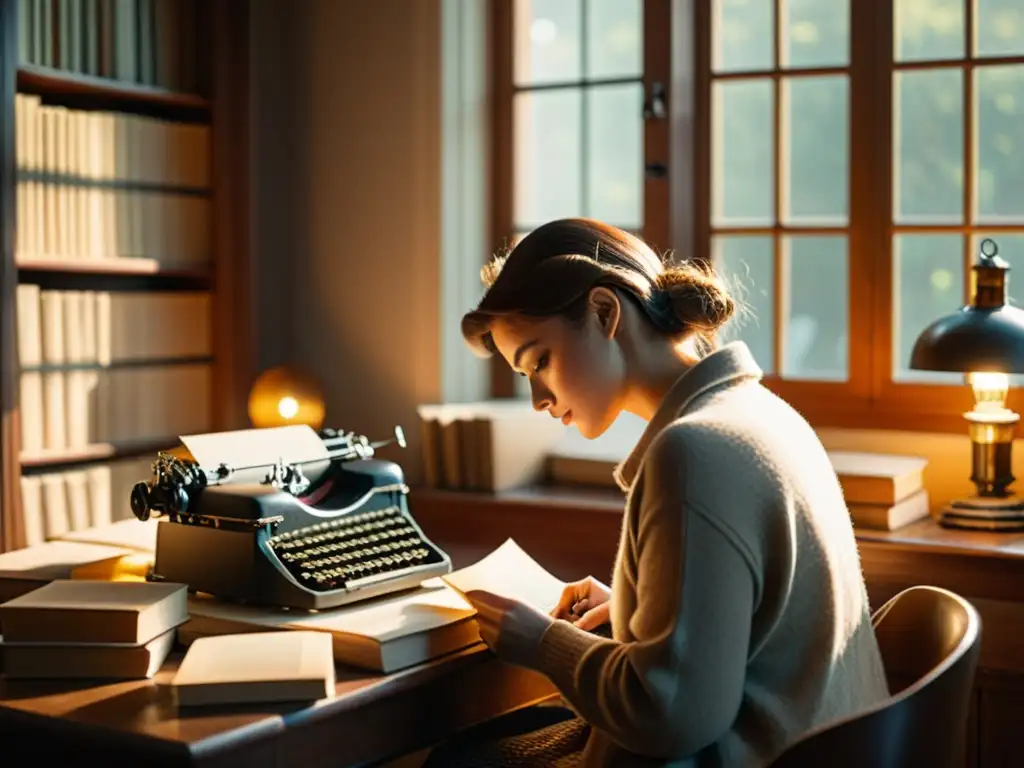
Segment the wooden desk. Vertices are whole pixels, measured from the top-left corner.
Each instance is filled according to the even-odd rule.
[[[1018,732],[1024,728],[1024,535],[945,530],[929,519],[892,532],[857,531],[857,540],[872,607],[877,607],[902,589],[923,583],[943,587],[967,597],[978,609],[983,621],[981,658],[970,731],[972,744],[967,765],[988,768],[1020,765]],[[534,488],[500,494],[415,490],[409,499],[413,515],[430,537],[451,555],[457,567],[473,562],[512,536],[543,565],[563,580],[574,580],[589,575],[609,579],[619,539],[624,499],[620,492],[600,489]]]
[[[311,705],[177,709],[165,685],[176,669],[182,654],[173,655],[153,680],[79,685],[65,681],[22,681],[0,679],[0,762],[5,766],[40,765],[44,760],[63,760],[65,765],[148,766],[163,768],[182,766],[266,768],[273,766],[361,766],[420,749],[474,724],[554,695],[552,684],[539,675],[503,664],[481,645],[434,662],[387,676],[339,668],[336,698]]]

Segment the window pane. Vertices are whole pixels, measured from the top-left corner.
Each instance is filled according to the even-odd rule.
[[[975,136],[976,180],[976,215],[979,221],[1024,220],[1024,65],[981,67],[975,70],[975,94],[977,117]]]
[[[975,24],[975,56],[1011,56],[1024,54],[1024,7],[1019,0],[974,0]]]
[[[768,70],[774,67],[774,0],[710,0],[713,4],[712,14],[713,56],[712,69],[717,72]]]
[[[801,225],[818,224],[843,225],[848,215],[848,169],[849,163],[848,140],[848,81],[846,76],[786,78],[783,82],[784,150],[783,218],[789,223]]]
[[[522,92],[516,95],[514,106],[515,134],[515,213],[514,222],[517,228],[530,228],[556,218],[582,215],[581,138],[581,92],[578,88],[552,91]]]
[[[641,0],[588,0],[586,8],[587,15],[586,64],[587,76],[592,79],[643,76],[643,9]]]
[[[842,381],[848,379],[849,317],[849,292],[847,242],[846,236],[802,236],[783,239],[783,252],[786,266],[788,311],[783,340],[783,376],[787,378]]]
[[[893,285],[893,365],[894,379],[902,381],[923,381],[957,384],[964,383],[962,374],[909,370],[909,362],[914,343],[922,331],[934,321],[957,310],[964,302],[963,240],[960,235],[905,235],[894,236]]]
[[[963,107],[962,70],[957,68],[896,73],[895,77],[894,132],[894,216],[896,221],[907,223],[961,223],[963,216]]]
[[[720,342],[725,343],[739,339],[747,344],[757,362],[766,373],[772,373],[774,364],[774,268],[773,241],[770,236],[720,236],[714,238],[712,245],[714,267],[725,281],[732,294],[744,307],[744,311],[738,312],[720,332]]]
[[[581,0],[515,0],[514,17],[514,77],[517,85],[529,85],[577,80],[581,78],[581,31],[582,25]]]
[[[784,5],[782,65],[788,67],[819,67],[848,65],[849,56],[849,0],[787,0]]]
[[[774,147],[772,80],[766,79],[714,82],[712,96],[713,104],[712,127],[713,157],[712,162],[713,220],[718,226],[774,225],[774,199],[775,187],[773,153]]]
[[[587,202],[586,215],[629,229],[639,229],[642,225],[643,177],[643,130],[642,115],[643,89],[640,83],[623,85],[593,87],[587,91]]]
[[[895,61],[915,61],[960,58],[965,54],[964,0],[894,0],[894,23]]]

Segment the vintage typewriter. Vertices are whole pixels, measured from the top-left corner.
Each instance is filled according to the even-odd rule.
[[[376,450],[390,443],[406,446],[399,427],[394,439],[372,444],[366,437],[330,429],[317,432],[302,426],[284,430],[309,430],[306,442],[322,440],[323,449],[297,459],[266,460],[274,446],[272,429],[199,436],[209,443],[225,436],[235,447],[235,462],[203,466],[199,460],[161,452],[153,465],[153,478],[136,484],[131,491],[131,509],[140,520],[163,516],[158,528],[155,559],[150,579],[185,583],[192,590],[238,601],[303,609],[324,609],[417,586],[422,580],[451,571],[450,558],[427,538],[410,514],[403,472],[398,464],[374,457]],[[263,443],[262,460],[246,464],[239,457],[239,443]]]

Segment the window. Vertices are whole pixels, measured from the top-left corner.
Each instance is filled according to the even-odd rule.
[[[716,0],[705,24],[713,44],[706,70],[710,119],[710,217],[708,248],[718,267],[740,285],[757,321],[735,324],[731,334],[746,339],[770,377],[769,384],[820,424],[963,430],[959,415],[971,402],[961,375],[918,372],[907,368],[913,343],[925,326],[969,300],[969,273],[983,236],[994,236],[1008,262],[1024,265],[1024,10],[1016,0],[887,0],[873,4],[838,0]]]
[[[849,347],[850,155],[850,45],[849,0],[807,0],[778,4],[773,0],[716,0],[712,19],[711,114],[711,248],[713,262],[746,301],[752,316],[739,318],[725,336],[742,336],[765,371],[786,380],[847,381],[850,373]]]
[[[891,206],[887,221],[891,229],[891,366],[893,382],[959,383],[959,375],[909,371],[906,364],[916,335],[934,318],[969,299],[969,270],[985,237],[993,238],[1017,275],[1024,267],[1024,8],[1018,0],[930,1],[895,0],[893,35],[891,151]],[[1011,299],[1024,298],[1024,281],[1010,281]]]
[[[649,206],[645,167],[651,158],[653,181],[665,189],[663,158],[652,157],[652,149],[662,149],[667,142],[645,126],[645,109],[652,107],[655,119],[665,123],[656,105],[644,102],[650,79],[668,50],[668,28],[651,37],[648,30],[652,3],[641,0],[514,0],[492,4],[495,31],[494,44],[495,97],[494,174],[497,180],[493,218],[496,247],[509,247],[538,225],[559,217],[584,216],[596,218],[640,235],[659,247],[667,246],[667,208],[662,205]],[[526,389],[500,366],[495,366],[495,395],[526,394]],[[668,197],[665,190],[654,190],[656,199]],[[668,79],[663,72],[656,73],[662,84]]]
[[[590,216],[634,232],[643,230],[643,33],[641,0],[521,0],[514,3],[513,18],[513,207],[512,230],[520,236],[548,220],[569,216]]]
[[[575,146],[574,167],[626,174],[621,147],[588,142],[587,133],[628,129],[595,126],[603,114],[586,107],[587,51],[578,41],[595,32],[596,7],[629,5],[648,33],[633,61],[644,60],[644,94],[655,80],[649,63],[669,58],[652,50],[651,30],[672,29],[672,41],[690,40],[673,53],[671,96],[693,99],[690,105],[669,104],[668,146],[692,160],[689,176],[671,176],[671,198],[692,201],[692,252],[709,255],[750,307],[723,335],[745,339],[768,375],[765,381],[819,425],[963,430],[960,414],[972,400],[961,376],[908,371],[911,346],[923,327],[967,301],[970,269],[982,238],[993,237],[1012,267],[1011,300],[1024,295],[1024,169],[1024,8],[1018,0],[751,0],[650,0],[643,3],[534,1],[516,3],[516,77],[507,101],[535,98],[530,77],[561,78],[581,116],[570,120],[567,106],[557,129],[525,128],[521,116],[508,137],[516,173],[497,174],[516,195],[515,213],[494,216],[498,231],[522,231],[554,216],[583,212],[623,225],[602,208],[589,209],[588,171],[570,172],[556,145]],[[558,12],[569,35],[561,49],[565,69],[558,77],[538,65],[545,27],[534,36],[536,21]],[[650,239],[650,222],[669,220],[669,199],[647,178],[640,232]],[[635,112],[627,119],[647,136],[644,149],[630,152],[652,163],[651,127]],[[550,185],[565,178],[580,183],[555,206]],[[624,107],[602,118],[626,122]],[[630,177],[635,185],[644,172],[641,163]]]

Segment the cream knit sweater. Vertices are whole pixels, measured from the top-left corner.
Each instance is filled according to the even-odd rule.
[[[683,375],[669,392],[636,448],[617,470],[617,479],[628,494],[619,550],[612,581],[612,641],[581,631],[565,621],[555,621],[534,651],[511,660],[545,673],[592,728],[581,764],[588,766],[723,766],[741,768],[766,765],[799,735],[819,723],[874,704],[887,695],[884,671],[870,622],[868,602],[850,518],[835,473],[816,435],[800,415],[760,384],[761,373],[745,345],[736,342],[717,350]]]

